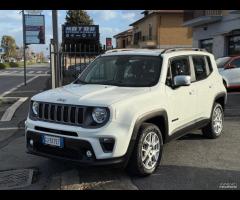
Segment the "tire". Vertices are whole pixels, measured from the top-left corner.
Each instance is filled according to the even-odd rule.
[[[157,126],[153,124],[149,123],[143,123],[139,130],[134,149],[133,151],[127,167],[127,171],[132,175],[142,176],[146,176],[152,174],[157,168],[159,166],[162,155],[163,143],[162,135],[161,132]],[[152,135],[155,139],[155,142],[159,142],[155,146],[149,145],[146,143],[151,138]],[[147,159],[143,160],[141,160],[145,157]],[[154,150],[154,149],[154,148],[159,150],[160,151]],[[148,166],[152,164],[152,167]]]
[[[213,109],[211,114],[211,118],[209,124],[206,126],[202,128],[202,132],[205,137],[212,139],[218,138],[222,133],[223,131],[223,127],[224,115],[222,105],[218,103],[214,103]],[[216,119],[216,112],[220,113],[220,116],[219,114],[218,119]],[[220,123],[218,125],[214,124],[216,123],[215,120],[219,120],[216,122]],[[218,128],[218,129],[214,127],[215,126],[219,127]]]

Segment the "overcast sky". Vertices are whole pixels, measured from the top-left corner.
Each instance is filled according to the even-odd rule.
[[[131,27],[128,25],[142,17],[141,10],[89,10],[87,11],[91,18],[93,18],[95,24],[99,25],[100,33],[100,40],[103,45],[105,44],[105,37],[114,37],[112,36]],[[19,10],[0,10],[0,39],[4,35],[10,35],[14,37],[18,46],[22,46],[22,16]],[[45,16],[45,24],[46,32],[45,30],[46,40],[46,45],[30,45],[30,48],[37,52],[43,51],[47,56],[49,51],[45,50],[49,47],[50,38],[52,38],[52,14],[51,10],[45,10],[41,13]],[[61,25],[65,22],[66,10],[59,10],[58,13],[59,35],[59,39],[61,42]],[[113,44],[115,47],[115,41],[113,38]]]

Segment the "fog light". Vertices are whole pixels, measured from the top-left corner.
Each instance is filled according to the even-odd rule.
[[[111,152],[113,151],[114,143],[115,145],[115,140],[112,138],[101,138],[99,139],[100,143],[100,144],[102,148],[105,153]]]
[[[92,158],[92,152],[89,150],[86,151],[86,156],[90,158],[91,156]]]
[[[32,139],[29,141],[29,142],[32,147],[34,143]]]

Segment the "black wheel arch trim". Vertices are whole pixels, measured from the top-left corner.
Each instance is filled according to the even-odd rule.
[[[134,126],[133,133],[131,138],[132,140],[136,140],[138,132],[143,122],[144,123],[146,121],[156,117],[162,117],[164,118],[165,128],[166,130],[164,134],[168,134],[168,116],[166,110],[162,109],[160,110],[149,112],[139,117],[136,121]]]
[[[213,104],[214,106],[214,104],[217,100],[218,99],[224,97],[224,105],[226,105],[227,101],[227,92],[221,92],[217,93],[217,94],[214,99]],[[223,108],[224,110],[224,107]]]
[[[128,146],[127,152],[125,156],[125,166],[126,166],[129,160],[134,149],[136,140],[138,135],[139,130],[143,122],[144,123],[146,121],[155,117],[162,117],[164,118],[165,128],[165,133],[162,134],[164,134],[163,137],[167,137],[169,129],[168,120],[168,116],[166,110],[162,109],[161,110],[153,111],[146,113],[137,118],[136,122],[135,122],[131,138],[130,142]]]

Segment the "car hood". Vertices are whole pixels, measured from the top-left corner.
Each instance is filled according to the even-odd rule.
[[[143,94],[151,90],[147,87],[122,87],[105,85],[87,84],[69,84],[69,85],[46,91],[38,94],[33,97],[32,100],[46,102],[65,104],[82,105],[107,106],[122,100],[128,98],[141,94]]]

